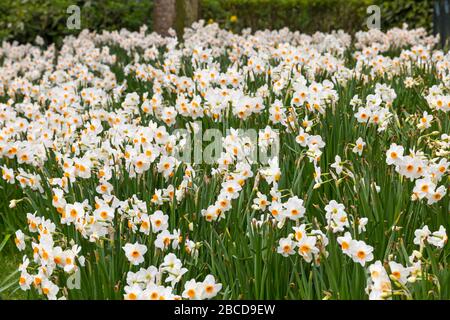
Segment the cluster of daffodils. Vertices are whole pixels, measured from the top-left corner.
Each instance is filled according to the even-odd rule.
[[[448,171],[450,164],[446,158],[436,158],[429,160],[423,152],[411,150],[408,155],[404,155],[404,148],[394,143],[390,147],[386,154],[386,163],[395,167],[396,172],[412,181],[415,181],[415,185],[412,191],[412,200],[417,200],[426,199],[428,204],[433,204],[441,200],[447,194],[447,187],[443,185],[438,186],[441,181]]]
[[[356,47],[360,49],[364,48],[365,49],[372,47],[381,52],[387,52],[391,47],[401,48],[407,46],[413,46],[419,44],[426,46],[436,44],[437,39],[434,37],[427,34],[426,30],[422,28],[414,29],[408,29],[408,25],[404,24],[401,28],[394,28],[384,33],[377,29],[372,29],[366,32],[364,31],[360,31],[355,34],[356,40]]]
[[[441,111],[445,113],[450,112],[450,89],[448,84],[443,84],[439,86],[435,85],[429,88],[429,92],[425,97],[426,100],[429,106],[432,110]]]
[[[311,230],[307,233],[305,224],[302,224],[296,227],[293,227],[294,232],[289,234],[287,238],[280,238],[277,252],[286,257],[294,254],[297,252],[306,262],[310,263],[314,259],[314,264],[319,265],[322,257],[323,256],[327,257],[328,253],[325,249],[328,244],[328,239],[322,231],[318,230]]]
[[[133,197],[121,205],[119,212],[121,218],[125,220],[128,228],[134,233],[139,232],[148,235],[151,233],[156,235],[156,238],[154,242],[154,246],[162,250],[166,249],[171,246],[174,249],[178,249],[182,238],[179,230],[173,230],[172,234],[168,229],[169,223],[168,225],[169,216],[165,214],[160,210],[155,211],[149,215],[147,211],[147,207],[145,202],[140,200],[134,194]],[[128,254],[127,254],[128,259],[135,265],[141,262],[142,255],[136,256],[137,261],[132,260],[133,256]],[[125,246],[125,251],[128,253],[127,246]],[[145,252],[148,248],[144,246]]]
[[[210,205],[207,209],[203,209],[201,213],[207,221],[213,221],[225,218],[225,213],[232,208],[232,201],[238,198],[246,180],[253,176],[253,172],[251,166],[252,161],[251,156],[254,148],[251,144],[249,137],[240,135],[238,131],[232,129],[229,135],[223,138],[223,151],[217,161],[218,167],[212,169],[212,175],[218,175],[223,176],[220,191],[214,204]]]
[[[264,290],[259,275],[250,274],[264,263],[265,275],[295,273],[302,277],[319,276],[324,289],[310,290],[315,295],[328,290],[330,267],[347,264],[368,274],[367,296],[372,299],[416,296],[416,282],[427,281],[435,287],[444,285],[437,270],[448,270],[447,234],[450,140],[450,53],[437,49],[438,38],[421,29],[396,28],[385,32],[374,30],[357,32],[354,37],[341,31],[308,35],[286,29],[236,33],[199,21],[186,29],[181,42],[173,32],[166,38],[147,30],[88,32],[65,38],[60,48],[45,46],[40,38],[33,44],[2,43],[0,47],[0,156],[2,203],[9,204],[9,210],[0,210],[0,233],[8,233],[11,226],[16,229],[15,244],[24,254],[18,285],[33,297],[56,299],[87,297],[138,299],[208,299],[216,297],[248,298],[254,288]],[[81,287],[75,294],[65,280],[81,272]],[[276,284],[283,297],[294,296],[290,283]],[[281,261],[274,273],[270,261]],[[380,240],[391,236],[388,244]],[[409,261],[404,252],[412,252]],[[248,277],[250,283],[238,283]]]
[[[372,253],[374,249],[372,246],[366,244],[365,241],[352,239],[351,233],[347,232],[343,236],[336,238],[341,247],[343,253],[350,257],[354,262],[359,263],[363,266],[368,262],[373,261],[373,255]]]
[[[198,282],[194,279],[185,282],[184,289],[181,294],[175,294],[176,286],[180,281],[182,276],[189,270],[183,267],[181,260],[177,258],[175,254],[171,253],[164,257],[163,262],[157,267],[152,265],[147,268],[141,268],[136,272],[128,272],[126,279],[127,285],[124,289],[124,300],[181,300],[182,298],[192,300],[199,300],[210,299],[216,296],[222,287],[222,284],[216,282],[212,275],[207,275],[202,282]],[[130,260],[140,263],[139,260],[146,251],[146,247],[138,244],[127,244],[124,248]]]
[[[326,235],[321,230],[312,230],[307,234],[305,223],[299,226],[293,227],[294,233],[290,234],[287,238],[280,239],[279,243],[278,252],[285,256],[294,253],[293,247],[298,247],[298,252],[307,262],[311,262],[312,255],[314,254],[316,264],[320,262],[320,256],[328,257],[328,253],[325,249],[329,241]],[[360,263],[363,267],[368,262],[373,260],[372,247],[361,240],[360,241],[352,239],[351,233],[347,231],[343,236],[337,237],[337,241],[341,247],[343,253],[352,258],[354,262]],[[345,210],[344,205],[332,200],[325,207],[327,224],[326,228],[334,233],[341,233],[350,228],[349,218]],[[359,234],[365,231],[365,226],[368,222],[368,218],[361,218],[354,222],[352,227],[356,228]],[[291,211],[296,211],[296,207],[291,198],[287,203],[291,202]],[[301,205],[302,211],[303,216],[305,209]]]
[[[28,230],[31,235],[27,236],[19,229],[15,234],[15,243],[20,251],[24,251],[27,246],[26,241],[31,243],[30,244],[32,254],[29,258],[26,254],[19,268],[20,273],[19,284],[21,289],[25,291],[30,290],[32,286],[37,291],[51,300],[66,298],[60,291],[60,286],[66,283],[61,283],[61,274],[66,274],[66,276],[74,275],[80,267],[84,267],[85,261],[84,256],[80,254],[81,247],[73,241],[68,242],[59,235],[56,229],[56,225],[51,221],[35,214],[27,213]]]
[[[445,228],[441,225],[437,231],[431,232],[426,224],[422,229],[417,229],[415,232],[414,244],[419,246],[419,250],[414,250],[408,259],[406,266],[392,260],[384,265],[379,260],[369,266],[368,271],[370,275],[366,289],[371,300],[386,300],[391,299],[395,296],[404,296],[411,299],[411,286],[418,281],[428,277],[432,278],[434,282],[433,276],[429,269],[431,268],[430,263],[424,256],[424,250],[425,246],[433,246],[437,248],[442,249],[448,240]]]
[[[378,126],[378,131],[385,131],[393,114],[389,110],[392,106],[393,102],[397,96],[394,90],[384,84],[377,83],[375,89],[375,93],[367,95],[365,105],[363,102],[356,94],[351,101],[351,105],[357,110],[355,117],[359,123],[373,124]]]

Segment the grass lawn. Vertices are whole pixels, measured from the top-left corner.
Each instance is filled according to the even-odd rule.
[[[0,253],[0,262],[1,260],[0,269],[0,300],[13,300],[26,299],[27,293],[21,290],[15,285],[10,287],[7,285],[13,282],[17,284],[19,273],[15,273],[13,277],[10,276],[17,270],[17,268],[21,262],[21,255],[14,252],[17,251],[11,241]],[[5,290],[3,289],[7,286],[9,287]]]

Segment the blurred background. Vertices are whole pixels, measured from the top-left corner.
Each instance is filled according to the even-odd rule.
[[[32,42],[38,34],[48,43],[59,43],[63,37],[69,34],[76,34],[82,30],[70,30],[65,26],[68,17],[67,8],[72,4],[80,7],[81,29],[100,30],[118,30],[122,28],[137,30],[143,25],[147,25],[149,29],[166,35],[169,27],[173,27],[180,36],[184,27],[199,19],[203,19],[208,23],[217,22],[221,26],[236,32],[244,28],[259,29],[279,29],[285,27],[307,33],[318,31],[329,31],[341,29],[351,33],[367,29],[365,22],[368,15],[366,11],[367,7],[374,4],[381,7],[381,29],[386,30],[393,27],[400,27],[406,22],[410,28],[424,27],[430,32],[448,32],[450,21],[448,13],[449,0],[245,0],[87,0],[83,1],[65,0],[0,0],[0,40],[16,40],[20,42]]]

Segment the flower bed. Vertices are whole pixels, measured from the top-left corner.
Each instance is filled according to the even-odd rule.
[[[357,32],[354,38],[342,32],[307,34],[286,30],[236,34],[199,22],[185,32],[183,43],[148,32],[83,32],[77,37],[66,37],[60,51],[51,46],[4,43],[0,50],[0,153],[2,200],[0,231],[5,234],[15,231],[15,243],[24,256],[16,276],[6,287],[18,287],[28,292],[30,298],[67,299],[325,299],[450,299],[447,234],[449,226],[450,82],[450,54],[434,48],[438,40],[421,29]]]

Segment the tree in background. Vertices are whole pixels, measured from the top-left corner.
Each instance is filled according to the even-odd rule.
[[[154,24],[153,22],[154,31],[163,35],[168,35],[169,28],[172,28],[176,30],[179,37],[181,37],[184,28],[190,25],[198,19],[199,7],[199,0],[154,0],[154,8],[153,15]]]
[[[154,9],[153,13],[154,15],[153,20],[154,31],[163,35],[168,35],[168,30],[173,27],[175,22],[176,16],[176,0],[154,0]]]

